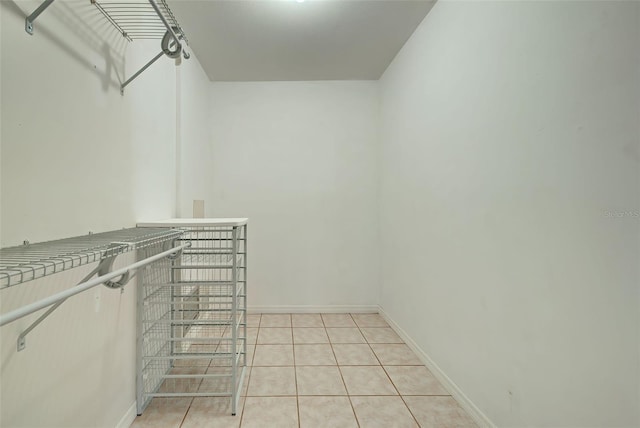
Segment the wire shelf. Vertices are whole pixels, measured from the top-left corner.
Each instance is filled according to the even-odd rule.
[[[163,228],[130,228],[125,229],[58,240],[0,249],[0,289],[16,285],[101,260],[101,259],[175,240],[183,234],[184,230]]]
[[[148,1],[144,0],[125,1],[111,0],[92,0],[92,2],[111,24],[129,41],[144,39],[161,39],[166,34],[167,29],[154,9]],[[165,0],[158,0],[157,4],[164,17],[174,29],[174,32],[188,44],[188,40],[184,31],[178,22],[175,16],[167,4]]]

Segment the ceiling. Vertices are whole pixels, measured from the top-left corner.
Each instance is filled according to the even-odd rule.
[[[294,0],[167,0],[189,39],[191,47],[211,81],[371,80],[377,80],[434,4],[432,0],[307,0],[300,2]]]

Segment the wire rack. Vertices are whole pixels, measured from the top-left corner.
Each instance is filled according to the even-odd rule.
[[[129,41],[144,39],[161,39],[165,34],[167,29],[154,9],[148,1],[144,0],[123,1],[113,0],[92,0],[92,2],[97,8],[116,29]],[[185,33],[171,10],[165,0],[158,0],[157,4],[163,16],[173,28],[175,33],[180,37],[188,44],[188,40]]]
[[[163,244],[177,239],[183,234],[183,230],[162,228],[131,228],[115,231],[93,234],[77,237],[0,249],[0,289],[9,287],[101,260],[102,259],[135,250]]]
[[[246,337],[246,264],[247,250],[246,219],[178,219],[165,222],[144,223],[138,226],[158,226],[179,228],[185,232],[177,241],[191,244],[177,259],[162,262],[170,266],[152,265],[145,271],[138,289],[138,335],[141,339],[138,344],[138,413],[140,415],[153,397],[230,397],[232,414],[235,414],[245,372],[247,348]]]

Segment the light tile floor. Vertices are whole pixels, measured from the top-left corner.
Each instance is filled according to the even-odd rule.
[[[246,376],[237,416],[230,416],[229,398],[155,398],[142,415],[136,418],[132,427],[200,428],[348,428],[435,427],[468,428],[477,426],[411,350],[378,314],[254,314],[248,316],[248,361],[251,367]]]

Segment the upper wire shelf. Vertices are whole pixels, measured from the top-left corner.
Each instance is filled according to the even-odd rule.
[[[84,265],[124,253],[174,240],[184,234],[183,230],[163,228],[130,228],[119,230],[33,244],[4,248],[0,249],[0,289],[5,288]]]
[[[138,39],[161,39],[161,52],[152,59],[138,71],[125,81],[121,83],[120,92],[124,96],[124,88],[162,56],[166,56],[177,60],[182,55],[185,59],[189,59],[190,55],[182,44],[188,45],[188,40],[185,33],[165,0],[133,0],[129,1],[115,0],[90,0],[105,17],[127,40],[132,41]],[[25,18],[25,31],[29,34],[34,35],[34,22],[44,10],[46,10],[55,0],[44,0],[36,10]]]
[[[90,0],[102,13],[106,18],[126,39],[130,41],[142,39],[162,39],[166,32],[167,28],[151,4],[146,0],[123,1],[113,0]],[[165,19],[171,26],[176,34],[188,44],[188,40],[185,33],[171,10],[165,0],[158,0],[157,5],[161,13]]]

